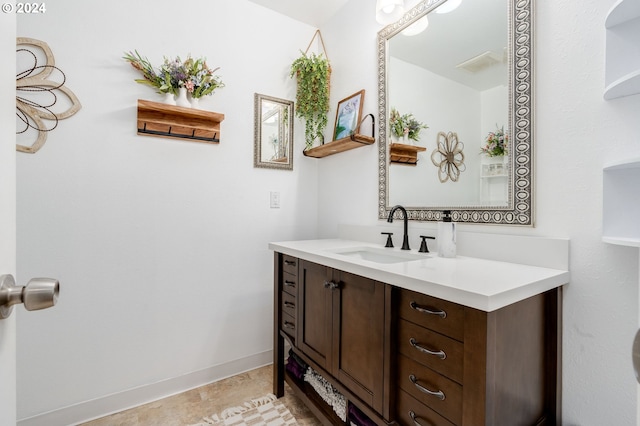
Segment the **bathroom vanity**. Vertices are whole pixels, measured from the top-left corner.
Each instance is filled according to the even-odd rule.
[[[565,270],[460,256],[450,259],[357,241],[336,239],[283,242],[269,244],[274,253],[274,394],[283,396],[285,381],[325,425],[345,424],[308,383],[287,371],[285,365],[289,350],[326,380],[352,405],[377,425],[561,425],[561,287],[569,281],[569,272]]]

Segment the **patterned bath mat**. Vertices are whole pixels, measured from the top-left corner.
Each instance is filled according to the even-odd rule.
[[[273,394],[269,394],[261,398],[254,399],[241,406],[228,408],[224,410],[219,414],[215,414],[210,417],[204,418],[202,422],[190,426],[207,426],[211,425],[238,426],[282,426],[297,425],[296,420],[288,409]]]

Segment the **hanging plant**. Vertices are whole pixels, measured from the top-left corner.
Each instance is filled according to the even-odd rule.
[[[321,54],[317,55],[313,53],[309,56],[303,52],[301,56],[293,62],[291,66],[290,77],[297,79],[297,86],[295,112],[296,116],[305,120],[305,136],[306,150],[312,148],[316,139],[324,140],[323,132],[327,124],[327,114],[329,110],[329,95],[331,70],[328,59]]]

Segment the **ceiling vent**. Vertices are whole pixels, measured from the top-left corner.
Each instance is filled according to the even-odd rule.
[[[457,65],[456,64],[456,68],[461,69],[468,71],[472,73],[476,73],[493,66],[502,64],[506,62],[505,54],[498,54],[491,51],[487,51]]]

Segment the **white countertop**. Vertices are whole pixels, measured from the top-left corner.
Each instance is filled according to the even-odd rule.
[[[297,241],[275,242],[268,244],[271,250],[386,283],[488,312],[495,310],[568,283],[570,276],[570,271],[461,256],[454,258],[441,258],[435,253],[419,253],[413,249],[410,253],[422,255],[424,259],[388,264],[363,260],[335,253],[330,250],[366,247],[380,248],[380,245],[357,241],[338,239]],[[402,252],[399,248],[388,248],[389,253]]]

